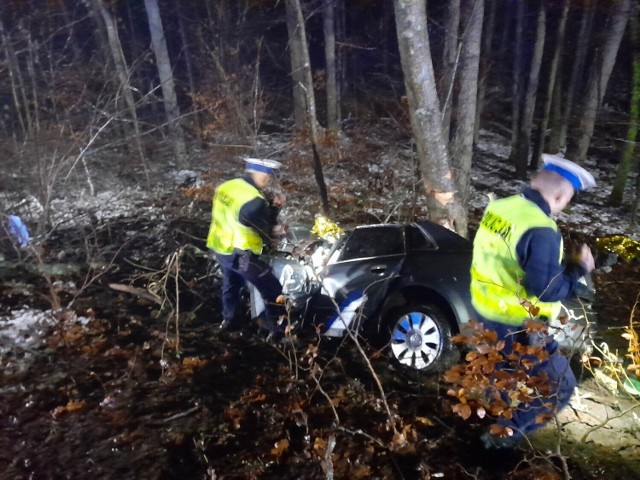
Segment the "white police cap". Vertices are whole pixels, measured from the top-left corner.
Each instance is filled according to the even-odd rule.
[[[277,170],[281,168],[282,164],[277,161],[269,159],[265,159],[251,158],[247,157],[243,159],[246,163],[246,171],[251,171],[264,173],[269,174],[273,174]]]
[[[594,187],[595,185],[595,180],[591,173],[590,173],[582,167],[571,161],[556,155],[542,154],[542,157],[544,164],[543,170],[552,171],[560,175],[569,181],[572,185],[575,191],[578,191]]]

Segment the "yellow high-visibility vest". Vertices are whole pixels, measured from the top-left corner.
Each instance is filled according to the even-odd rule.
[[[556,318],[561,311],[561,302],[544,302],[526,292],[522,284],[524,272],[518,261],[516,250],[517,243],[528,229],[539,227],[546,227],[558,231],[557,224],[535,204],[521,196],[513,196],[491,202],[486,209],[475,238],[471,274],[471,294],[472,304],[479,314],[488,319],[510,325],[522,325],[527,319],[539,317]],[[558,263],[562,258],[562,243]]]
[[[212,201],[212,219],[207,239],[207,247],[221,254],[230,254],[236,249],[249,250],[257,254],[261,254],[263,247],[263,242],[260,236],[255,230],[240,223],[239,219],[240,209],[248,202],[256,198],[265,198],[260,191],[244,179],[238,178],[223,183],[217,188]]]

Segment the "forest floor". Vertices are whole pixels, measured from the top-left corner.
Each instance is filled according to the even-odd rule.
[[[464,421],[452,412],[446,385],[437,377],[399,375],[384,357],[368,350],[375,377],[353,344],[327,342],[309,334],[293,345],[275,346],[264,341],[249,322],[241,333],[225,334],[215,330],[220,320],[218,290],[203,249],[209,220],[210,198],[215,184],[243,170],[242,161],[222,149],[194,151],[189,168],[154,167],[151,189],[142,189],[143,173],[132,174],[131,162],[97,161],[56,195],[50,222],[57,228],[34,239],[34,247],[16,250],[4,242],[0,251],[0,427],[0,478],[13,479],[270,479],[427,479],[640,478],[640,402],[591,372],[577,369],[581,381],[578,395],[553,424],[531,438],[531,443],[512,451],[486,451],[477,439],[491,421],[474,418]],[[409,143],[390,137],[381,121],[375,129],[368,125],[351,129],[331,150],[324,167],[334,220],[342,226],[427,216]],[[582,196],[558,219],[565,237],[594,244],[597,237],[619,234],[638,241],[638,228],[630,225],[628,211],[605,206],[613,171],[605,149],[588,162],[601,187]],[[639,262],[619,262],[594,272],[598,335],[623,357],[627,343],[620,336],[629,323],[640,287]],[[309,156],[295,138],[273,136],[262,138],[264,151],[287,149],[280,183],[289,200],[282,217],[290,224],[311,224],[320,207]],[[519,191],[523,184],[512,180],[505,137],[484,131],[474,161],[470,223],[472,232],[490,193],[501,196]],[[13,169],[7,172],[10,188],[3,199],[32,226],[38,222],[37,195],[27,195],[26,179]],[[379,378],[393,418],[388,416],[375,376]]]

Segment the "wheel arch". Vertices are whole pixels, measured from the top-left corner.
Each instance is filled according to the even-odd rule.
[[[450,325],[451,331],[454,335],[460,332],[460,330],[456,316],[451,305],[443,295],[431,288],[419,285],[406,286],[392,293],[387,299],[381,309],[376,328],[380,329],[383,321],[391,311],[403,305],[414,303],[432,305],[436,306],[446,317],[446,319]]]

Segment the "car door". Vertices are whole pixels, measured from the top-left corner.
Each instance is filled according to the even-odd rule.
[[[326,321],[326,336],[341,336],[346,328],[353,324],[354,328],[359,327],[353,322],[359,322],[374,315],[383,300],[392,281],[397,278],[404,260],[406,249],[403,225],[376,225],[359,227],[352,231],[345,240],[339,251],[334,252],[332,259],[326,266],[322,275],[322,292],[316,305],[316,310],[323,310]]]

